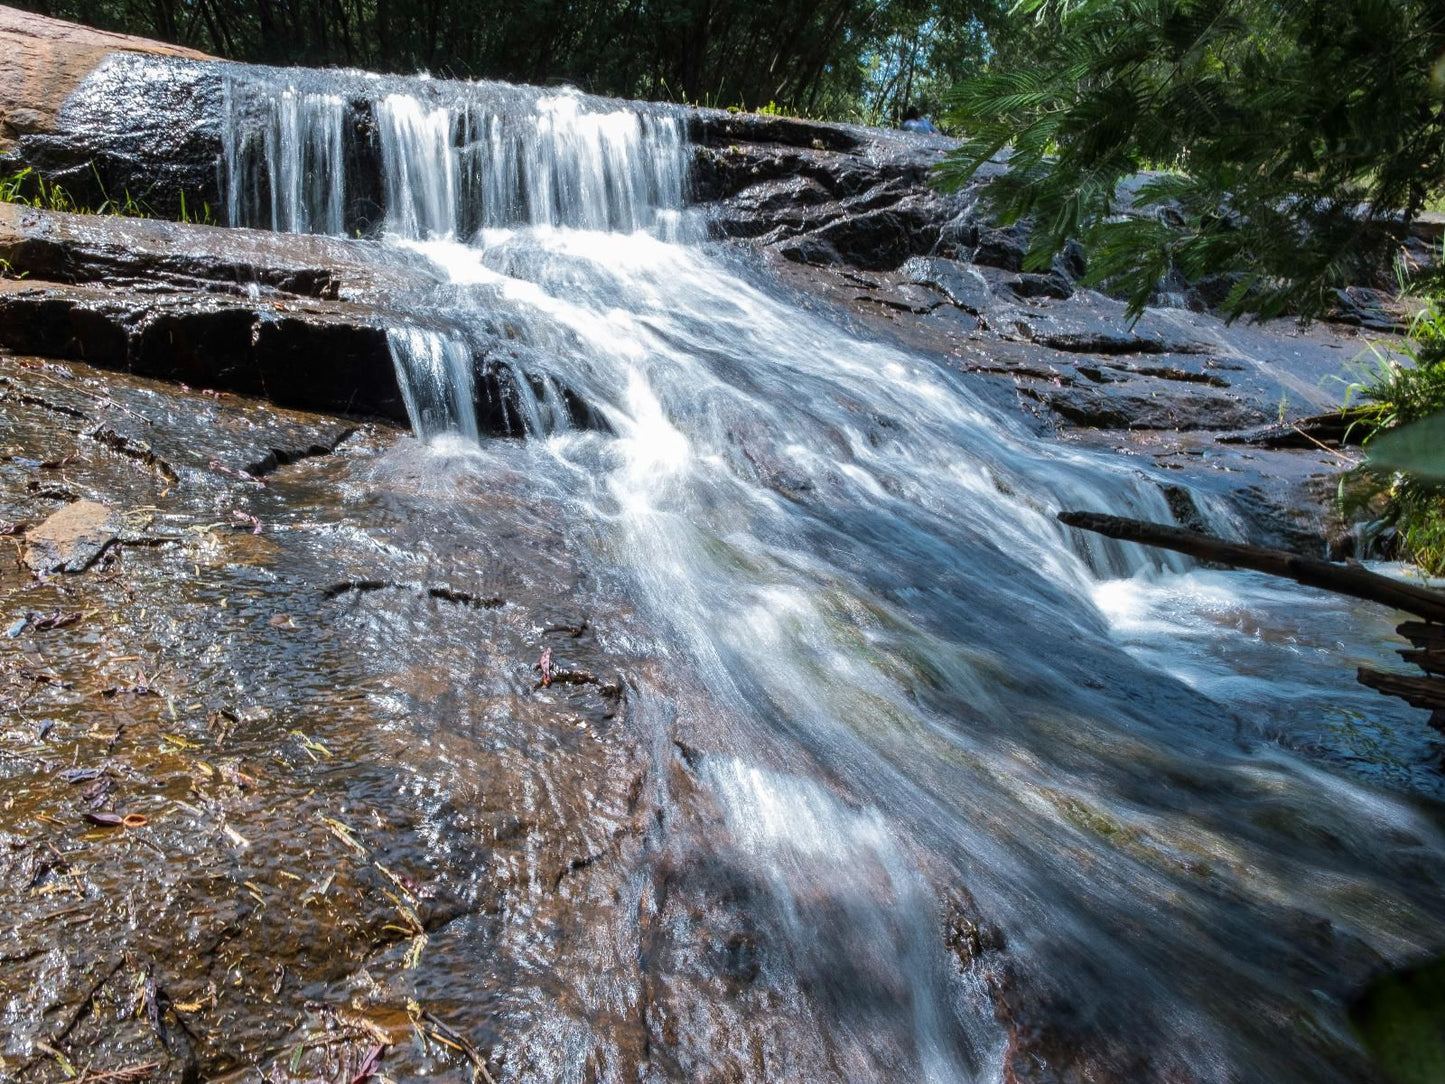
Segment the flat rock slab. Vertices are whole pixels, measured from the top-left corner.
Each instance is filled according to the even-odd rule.
[[[54,513],[26,535],[23,560],[33,572],[45,574],[57,572],[78,573],[89,567],[118,536],[121,529],[121,516],[107,505],[89,500],[79,500]]]

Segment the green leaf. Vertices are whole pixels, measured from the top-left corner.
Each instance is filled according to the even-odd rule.
[[[1373,464],[1414,474],[1424,479],[1445,480],[1445,410],[1376,437],[1369,446],[1369,460]]]

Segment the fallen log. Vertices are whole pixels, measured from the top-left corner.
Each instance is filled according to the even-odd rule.
[[[1434,652],[1445,652],[1445,625],[1433,624],[1417,621],[1406,621],[1397,627],[1397,634],[1410,641],[1418,648]]]
[[[1440,675],[1445,676],[1445,651],[1437,650],[1416,650],[1402,649],[1397,652],[1406,662],[1412,663],[1428,674]]]
[[[1066,525],[1121,540],[1172,550],[1203,560],[1292,579],[1301,584],[1385,605],[1433,622],[1445,622],[1445,593],[1401,582],[1352,564],[1340,564],[1269,548],[1231,542],[1179,528],[1103,514],[1065,511],[1056,517]]]
[[[1441,729],[1445,719],[1445,678],[1429,676],[1418,676],[1398,674],[1360,667],[1356,676],[1359,682],[1382,693],[1404,699],[1413,706],[1433,711],[1431,724]]]

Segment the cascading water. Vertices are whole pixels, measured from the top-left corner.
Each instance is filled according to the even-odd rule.
[[[668,993],[672,1064],[721,1078],[996,1080],[1009,1056],[995,1015],[1067,1020],[1075,1035],[1095,1030],[1143,1080],[1351,1079],[1357,1072],[1339,1004],[1347,969],[1434,943],[1445,841],[1420,809],[1339,770],[1349,751],[1320,725],[1313,740],[1330,766],[1259,738],[1287,736],[1291,717],[1342,710],[1335,626],[1321,618],[1320,642],[1243,636],[1227,614],[1293,605],[1252,577],[1208,575],[1130,547],[1070,536],[1051,516],[1066,505],[1170,520],[1159,484],[1127,464],[1038,441],[979,403],[956,373],[851,333],[790,301],[743,257],[693,243],[683,199],[687,152],[678,116],[565,93],[341,75],[298,89],[255,79],[233,85],[226,160],[233,222],[347,233],[364,217],[399,257],[426,259],[445,283],[396,301],[415,317],[390,337],[417,434],[463,433],[465,470],[566,512],[563,530],[636,611],[608,633],[660,667],[632,691],[630,713],[655,732],[653,853],[674,866],[718,869],[729,891],[684,886],[597,920],[655,928],[676,967],[646,990],[609,994],[608,1011]],[[718,955],[702,920],[746,929],[723,955],[748,984],[725,995],[707,979]],[[943,934],[963,908],[1001,931],[950,955]],[[643,1075],[610,1062],[606,1036],[573,1033],[608,1080]],[[667,779],[674,746],[685,750],[697,792],[680,793]],[[581,995],[559,1015],[604,1011]],[[634,944],[636,931],[621,927],[599,942]],[[477,442],[484,428],[528,438]],[[547,968],[524,960],[519,982]]]
[[[676,241],[687,235],[684,201],[686,160],[681,117],[664,112],[643,112],[569,91],[543,92],[494,84],[420,84],[432,93],[419,98],[418,83],[351,74],[308,88],[240,77],[227,81],[223,167],[230,223],[285,231],[341,235],[378,226],[356,204],[379,216],[382,234],[392,241],[455,240],[479,231],[523,225],[629,232],[645,230]],[[447,371],[457,375],[456,356],[486,347],[464,320],[453,320],[451,333],[410,329],[390,340],[414,427],[425,436],[456,429],[475,436],[477,425],[470,413],[471,380],[447,393],[437,383],[438,358],[448,358]],[[503,413],[525,427],[562,414],[533,390],[538,378],[502,361],[505,390],[516,394]],[[363,132],[347,154],[348,126]],[[381,191],[362,195],[375,182],[368,169],[379,171]]]

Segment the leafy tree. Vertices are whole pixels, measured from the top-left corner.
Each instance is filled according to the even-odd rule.
[[[901,112],[900,94],[929,95],[963,77],[981,58],[983,28],[1000,25],[1004,0],[533,0],[524,4],[483,0],[15,0],[23,7],[109,29],[158,37],[235,59],[281,64],[343,64],[387,71],[431,70],[437,74],[539,83],[568,82],[597,93],[753,108],[772,105],[782,110],[850,119]],[[870,73],[900,49],[908,61],[884,102],[872,102]]]
[[[860,57],[862,84],[855,92],[860,119],[869,124],[897,125],[911,105],[925,115],[937,115],[946,94],[959,79],[982,68],[995,48],[997,36],[1008,29],[1003,9],[986,4],[961,4],[951,0],[896,0],[881,7],[870,23],[871,32]]]
[[[1030,267],[1044,268],[1071,236],[1091,250],[1090,280],[1123,290],[1136,317],[1165,274],[1176,267],[1192,280],[1216,271],[1239,274],[1224,306],[1231,315],[1319,314],[1332,301],[1332,287],[1380,274],[1411,220],[1445,191],[1445,119],[1438,66],[1445,53],[1445,6],[1438,0],[1020,0],[1015,12],[1034,17],[1035,40],[1011,39],[1012,52],[953,91],[949,119],[969,136],[939,171],[942,185],[961,187],[989,160],[1007,151],[1012,168],[988,185],[987,199],[1006,220],[1032,220]],[[1130,193],[1120,182],[1142,172],[1145,181]]]

